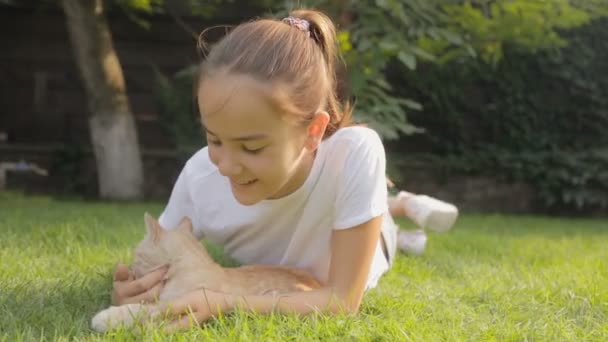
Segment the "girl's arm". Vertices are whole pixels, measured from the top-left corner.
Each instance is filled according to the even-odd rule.
[[[353,228],[333,231],[331,242],[332,257],[330,267],[328,284],[324,287],[315,291],[299,292],[274,296],[228,297],[229,308],[237,306],[253,309],[257,312],[269,312],[275,310],[287,313],[307,313],[320,310],[335,313],[346,311],[354,313],[358,311],[364,292],[371,264],[380,234],[381,216]]]
[[[378,216],[360,225],[347,229],[333,231],[331,241],[331,260],[328,283],[323,288],[305,292],[296,292],[278,295],[266,295],[236,296],[207,290],[193,292],[170,304],[161,310],[177,316],[187,315],[173,322],[172,328],[181,328],[190,327],[193,322],[200,323],[216,315],[221,311],[224,312],[239,308],[259,313],[268,313],[274,311],[285,313],[295,313],[306,314],[317,311],[333,313],[357,313],[361,303],[372,261],[379,238],[382,221],[382,217]]]

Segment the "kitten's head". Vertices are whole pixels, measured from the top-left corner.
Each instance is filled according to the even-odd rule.
[[[164,265],[170,264],[173,258],[179,256],[186,240],[196,240],[192,232],[192,223],[190,219],[185,217],[181,220],[177,227],[168,230],[163,228],[156,219],[149,214],[145,212],[144,219],[147,232],[144,238],[135,249],[133,267],[133,271],[136,279]]]

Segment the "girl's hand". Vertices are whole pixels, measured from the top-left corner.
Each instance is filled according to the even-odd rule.
[[[128,266],[124,264],[119,264],[116,269],[114,275],[113,289],[111,297],[113,305],[120,305],[134,303],[151,302],[157,299],[163,285],[163,279],[168,269],[166,266],[149,273],[138,279],[134,279],[132,272],[130,272]]]
[[[186,329],[198,326],[204,322],[218,315],[219,313],[228,309],[228,304],[226,300],[226,294],[209,290],[201,289],[190,292],[170,303],[159,306],[157,314],[168,316],[171,320],[166,329],[167,332]]]

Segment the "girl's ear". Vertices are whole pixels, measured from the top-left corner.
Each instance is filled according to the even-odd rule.
[[[146,212],[144,215],[144,219],[148,235],[149,235],[154,242],[158,242],[160,235],[162,231],[162,228],[157,220],[148,213]]]
[[[314,117],[308,125],[307,132],[306,144],[306,148],[311,151],[316,150],[322,140],[328,124],[329,122],[329,114],[325,111],[321,111],[316,113]]]
[[[189,217],[185,217],[187,216],[183,217],[179,224],[177,229],[181,232],[185,233],[192,234],[193,230],[193,227],[192,222]]]

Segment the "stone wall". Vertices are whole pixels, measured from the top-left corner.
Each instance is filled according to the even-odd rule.
[[[447,178],[442,178],[436,174],[435,170],[429,167],[419,166],[404,170],[400,176],[404,180],[398,185],[407,191],[427,194],[457,204],[462,210],[469,211],[495,212],[528,213],[538,210],[534,197],[535,193],[533,188],[528,184],[521,182],[507,182],[489,177],[475,176],[451,176]]]

